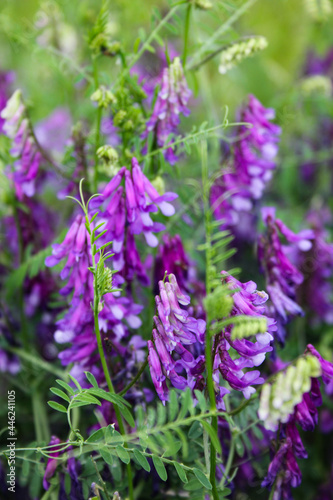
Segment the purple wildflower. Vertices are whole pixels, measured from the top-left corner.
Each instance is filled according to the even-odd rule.
[[[249,104],[240,111],[240,120],[253,124],[249,130],[243,124],[237,133],[242,137],[236,144],[232,153],[231,165],[214,183],[211,190],[211,199],[212,209],[217,219],[221,220],[222,227],[232,229],[234,233],[244,240],[248,235],[252,240],[254,232],[253,230],[255,219],[252,212],[254,202],[262,197],[264,189],[271,178],[275,166],[275,159],[278,149],[279,136],[281,132],[280,127],[270,122],[275,116],[274,109],[265,108],[253,95],[249,95]]]
[[[65,147],[70,137],[72,122],[71,116],[69,112],[66,108],[57,108],[46,118],[36,124],[35,131],[36,136],[39,143],[43,148],[56,155],[62,154]]]
[[[10,87],[13,82],[15,78],[15,74],[12,72],[0,72],[0,134],[3,133],[3,126],[5,122],[4,118],[1,117],[1,112],[6,106],[7,100],[10,94]]]
[[[242,283],[234,278],[226,272],[222,271],[222,278],[226,283],[231,291],[238,290],[232,294],[234,304],[231,312],[231,316],[246,315],[261,318],[265,318],[267,322],[267,333],[260,333],[255,336],[256,342],[246,339],[232,339],[232,327],[227,327],[225,331],[222,335],[217,350],[217,354],[214,362],[214,366],[216,381],[218,383],[218,370],[233,389],[238,390],[243,392],[244,397],[248,399],[255,390],[252,386],[256,384],[260,384],[264,382],[258,370],[249,371],[244,373],[244,368],[251,368],[262,364],[267,353],[273,350],[270,344],[274,338],[272,334],[276,329],[275,321],[265,315],[265,307],[263,304],[268,300],[268,295],[264,292],[257,291],[257,285],[252,281]],[[232,359],[228,352],[232,347],[239,356]]]
[[[104,381],[101,369],[97,367],[99,358],[96,354],[97,344],[94,328],[94,320],[91,305],[93,298],[93,275],[87,268],[91,266],[90,243],[89,236],[86,229],[84,215],[77,215],[62,244],[53,245],[53,254],[46,259],[46,266],[52,267],[67,258],[64,268],[61,272],[60,277],[68,280],[66,285],[60,290],[61,294],[66,296],[72,293],[71,305],[64,317],[57,321],[57,329],[55,333],[55,341],[61,344],[66,343],[72,344],[58,355],[64,367],[73,362],[72,374],[84,382],[84,370],[92,371],[99,381]],[[128,327],[135,329],[141,327],[141,321],[137,316],[143,307],[133,303],[130,297],[122,297],[116,296],[119,292],[105,294],[103,298],[104,306],[99,316],[100,331],[107,335],[112,337],[113,345],[129,335]],[[116,278],[120,284],[122,278]]]
[[[294,250],[305,252],[311,248],[314,235],[313,230],[305,230],[301,231],[297,234],[293,233],[281,220],[275,218],[275,209],[270,207],[265,207],[262,211],[263,215],[263,219],[267,227],[267,234],[261,236],[259,241],[258,252],[259,260],[266,277],[267,285],[267,290],[274,307],[274,312],[281,318],[283,322],[287,322],[288,317],[304,313],[296,301],[296,294],[297,288],[304,280],[303,274],[292,263],[289,257]],[[289,245],[282,245],[280,235],[285,238]]]
[[[180,306],[190,305],[190,298],[181,291],[174,275],[170,273],[168,282],[159,281],[159,295],[155,297],[157,314],[154,318],[153,341],[149,341],[149,364],[154,385],[162,401],[167,400],[168,392],[166,382],[168,378],[173,386],[180,389],[187,387],[194,388],[196,377],[204,371],[204,365],[197,373],[196,369],[203,359],[199,356],[196,360],[189,347],[203,341],[206,324],[204,320],[192,318],[187,311]]]
[[[31,133],[29,122],[25,115],[26,114],[20,91],[16,91],[8,101],[6,107],[1,111],[0,115],[5,121],[2,127],[3,131],[12,141],[11,155],[16,159],[13,165],[13,172],[9,172],[8,176],[13,181],[17,198],[21,201],[25,195],[29,197],[33,196],[35,192],[35,182],[38,172],[41,159],[41,155],[37,148],[33,135]]]
[[[165,158],[172,166],[178,159],[173,150],[172,142],[167,144],[167,140],[170,135],[177,133],[178,128],[180,121],[180,113],[187,117],[191,111],[186,107],[191,94],[187,84],[179,58],[175,57],[169,68],[164,69],[162,78],[161,89],[158,95],[154,106],[153,113],[146,125],[146,130],[143,135],[145,139],[151,131],[155,133],[158,146],[162,148],[168,146],[164,151]]]
[[[302,285],[302,298],[309,309],[315,313],[314,322],[324,321],[329,324],[333,324],[333,305],[332,301],[333,291],[331,280],[333,273],[333,244],[328,242],[328,232],[325,228],[325,224],[332,221],[331,213],[324,210],[316,212],[310,212],[307,218],[313,229],[315,235],[312,247],[308,253],[299,252],[299,266],[305,277],[304,287]],[[313,293],[314,289],[317,292]]]
[[[139,278],[142,284],[147,285],[148,278],[140,260],[136,246],[134,236],[143,233],[148,245],[155,248],[158,244],[158,240],[154,233],[159,232],[165,229],[164,225],[153,221],[150,214],[159,210],[166,216],[174,215],[175,209],[170,203],[178,196],[174,193],[168,192],[161,196],[143,173],[136,159],[132,158],[132,172],[123,167],[119,171],[105,187],[101,195],[90,203],[91,210],[101,206],[101,218],[106,222],[102,229],[108,231],[101,239],[101,243],[113,240],[114,265],[117,270],[121,271],[127,281],[131,281],[136,274]],[[120,184],[124,181],[125,186]]]

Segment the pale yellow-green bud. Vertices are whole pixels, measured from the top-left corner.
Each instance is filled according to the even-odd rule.
[[[308,96],[323,95],[329,97],[332,93],[332,84],[331,79],[323,75],[313,75],[302,80],[301,85],[301,90],[304,96]]]
[[[8,120],[14,117],[15,113],[19,110],[19,108],[22,103],[22,95],[21,90],[16,90],[10,98],[9,98],[5,107],[1,112],[1,116],[4,120]]]
[[[101,86],[91,95],[91,99],[93,102],[97,102],[99,108],[107,108],[108,106],[116,101],[115,97],[112,92],[107,89],[106,87],[102,86]]]
[[[97,152],[97,156],[107,162],[115,163],[117,162],[119,157],[117,152],[113,147],[108,145],[105,145],[98,148]]]
[[[314,356],[308,355],[297,360],[296,364],[288,366],[284,372],[278,373],[275,381],[271,384],[265,384],[262,389],[258,413],[260,419],[263,420],[265,428],[269,430],[277,430],[279,422],[286,423],[289,419],[290,415],[294,412],[295,406],[301,403],[304,394],[309,392],[311,388],[311,379],[321,376],[321,366],[319,360]]]
[[[266,38],[261,36],[256,36],[258,37],[253,37],[240,42],[233,43],[224,50],[222,52],[220,58],[219,73],[224,74],[236,65],[242,60],[253,55],[257,52],[266,48],[268,44]]]
[[[213,6],[213,4],[208,0],[194,0],[194,4],[196,8],[203,10],[208,10],[212,8]]]

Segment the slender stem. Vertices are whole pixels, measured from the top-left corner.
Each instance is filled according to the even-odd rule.
[[[192,3],[189,3],[188,7],[187,8],[185,20],[184,35],[184,40],[183,59],[183,66],[185,69],[186,64],[188,49],[188,42],[189,34],[190,20],[192,7]]]
[[[26,318],[24,308],[24,292],[23,287],[25,282],[23,281],[19,291],[19,306],[20,310],[21,330],[23,344],[25,351],[29,351],[30,349]],[[19,252],[19,264],[22,265],[24,261],[24,244],[22,232],[18,213],[15,200],[13,206],[13,212],[17,233]]]
[[[102,486],[102,488],[106,496],[107,500],[111,500],[110,496],[107,490],[106,485],[100,474],[95,461],[94,460],[92,454],[91,457],[90,457],[93,463],[94,467],[96,471],[97,477],[98,477],[100,482]]]
[[[98,320],[98,310],[99,300],[96,289],[95,282],[94,280],[95,291],[94,296],[94,319],[95,331],[97,340],[98,350],[102,365],[104,374],[110,393],[115,393],[114,387],[111,379],[106,361],[102,343]],[[131,500],[134,498],[133,493],[133,487],[132,472],[130,463],[126,465],[128,478],[129,498]],[[123,423],[121,414],[117,405],[114,405],[114,408],[120,432],[122,435],[126,435]],[[127,446],[127,442],[124,445],[125,449]]]
[[[229,453],[226,466],[225,469],[220,485],[220,486],[223,491],[225,483],[228,478],[230,470],[231,469],[234,457],[235,447],[235,442],[233,434],[231,434],[231,439]]]
[[[240,17],[258,0],[249,0],[233,13],[233,15],[229,17],[227,21],[220,26],[201,46],[199,50],[197,50],[194,56],[191,61],[191,66],[193,66],[193,62],[201,57],[205,53],[210,50],[209,49],[217,40],[221,38],[222,34],[228,31],[231,27],[238,19]]]
[[[118,394],[122,396],[134,385],[141,376],[143,373],[145,369],[148,364],[148,358],[147,358],[141,367],[137,374],[127,386],[121,391]]]
[[[203,141],[201,144],[202,174],[203,196],[205,220],[206,246],[206,294],[210,293],[210,288],[212,280],[212,247],[211,243],[212,238],[211,231],[211,212],[209,209],[209,192],[208,169],[207,146],[207,142]],[[207,325],[205,339],[205,354],[207,377],[206,381],[210,403],[210,407],[213,412],[216,411],[216,403],[213,376],[212,343],[212,339],[209,331],[211,320],[207,311]],[[210,481],[212,485],[212,495],[214,500],[218,500],[218,494],[216,486],[216,450],[211,440],[210,459]],[[216,416],[213,416],[211,424],[214,430],[217,432],[218,421]]]
[[[99,355],[101,362],[104,374],[110,393],[116,394],[115,392],[108,368],[103,347],[99,325],[98,317],[99,311],[100,298],[97,286],[96,279],[97,267],[94,252],[94,241],[93,239],[94,233],[91,229],[90,222],[86,206],[84,205],[84,201],[82,193],[82,182],[80,185],[80,193],[87,224],[88,224],[91,244],[91,248],[92,266],[95,271],[94,278],[94,300],[93,304],[94,320],[95,331]],[[129,496],[129,500],[133,500],[134,498],[133,484],[131,464],[130,463],[126,465],[128,482]],[[114,405],[115,412],[120,432],[123,436],[126,434],[121,414],[117,405]],[[123,447],[127,448],[127,443],[125,443]]]
[[[95,150],[94,171],[93,192],[97,194],[98,171],[98,158],[97,151],[100,146],[100,142],[101,132],[100,134],[102,115],[102,107],[98,106],[97,111],[96,121],[95,142]],[[97,57],[94,57],[93,62],[94,72],[94,76],[95,90],[97,90],[99,85],[98,74]]]

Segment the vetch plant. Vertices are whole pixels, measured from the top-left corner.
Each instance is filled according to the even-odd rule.
[[[0,434],[0,499],[8,497],[7,473],[15,466],[15,497],[30,500],[156,500],[190,498],[194,500],[286,499],[323,500],[332,497],[331,437],[333,429],[332,296],[333,262],[331,189],[333,116],[331,101],[333,60],[327,21],[329,9],[325,2],[307,2],[301,9],[286,1],[282,10],[260,0],[207,1],[203,0],[158,1],[142,6],[134,2],[67,2],[36,2],[23,7],[7,2],[0,20],[0,232],[0,368],[4,394],[15,392],[15,465],[7,446],[7,432],[14,433],[10,418]],[[323,55],[310,51],[306,32]],[[14,409],[5,397],[3,414]]]

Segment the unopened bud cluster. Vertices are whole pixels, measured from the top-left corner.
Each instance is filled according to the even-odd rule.
[[[306,78],[301,82],[301,90],[304,95],[309,96],[322,95],[326,96],[330,96],[332,92],[332,84],[331,79],[323,75],[314,75]]]
[[[266,48],[268,44],[266,38],[261,36],[253,37],[238,43],[235,43],[226,48],[221,54],[220,58],[219,73],[224,74],[238,64],[242,60],[253,55],[257,52]]]
[[[115,101],[115,96],[106,87],[102,86],[100,86],[91,96],[92,101],[97,103],[99,108],[107,108],[111,103],[112,105]]]
[[[285,372],[279,372],[273,384],[265,384],[262,389],[261,394],[258,414],[266,429],[274,431],[277,430],[279,423],[286,423],[293,412],[296,405],[301,403],[304,394],[309,392],[311,387],[311,378],[318,378],[321,374],[321,366],[319,361],[315,356],[309,355],[299,359],[296,364],[288,367]]]

